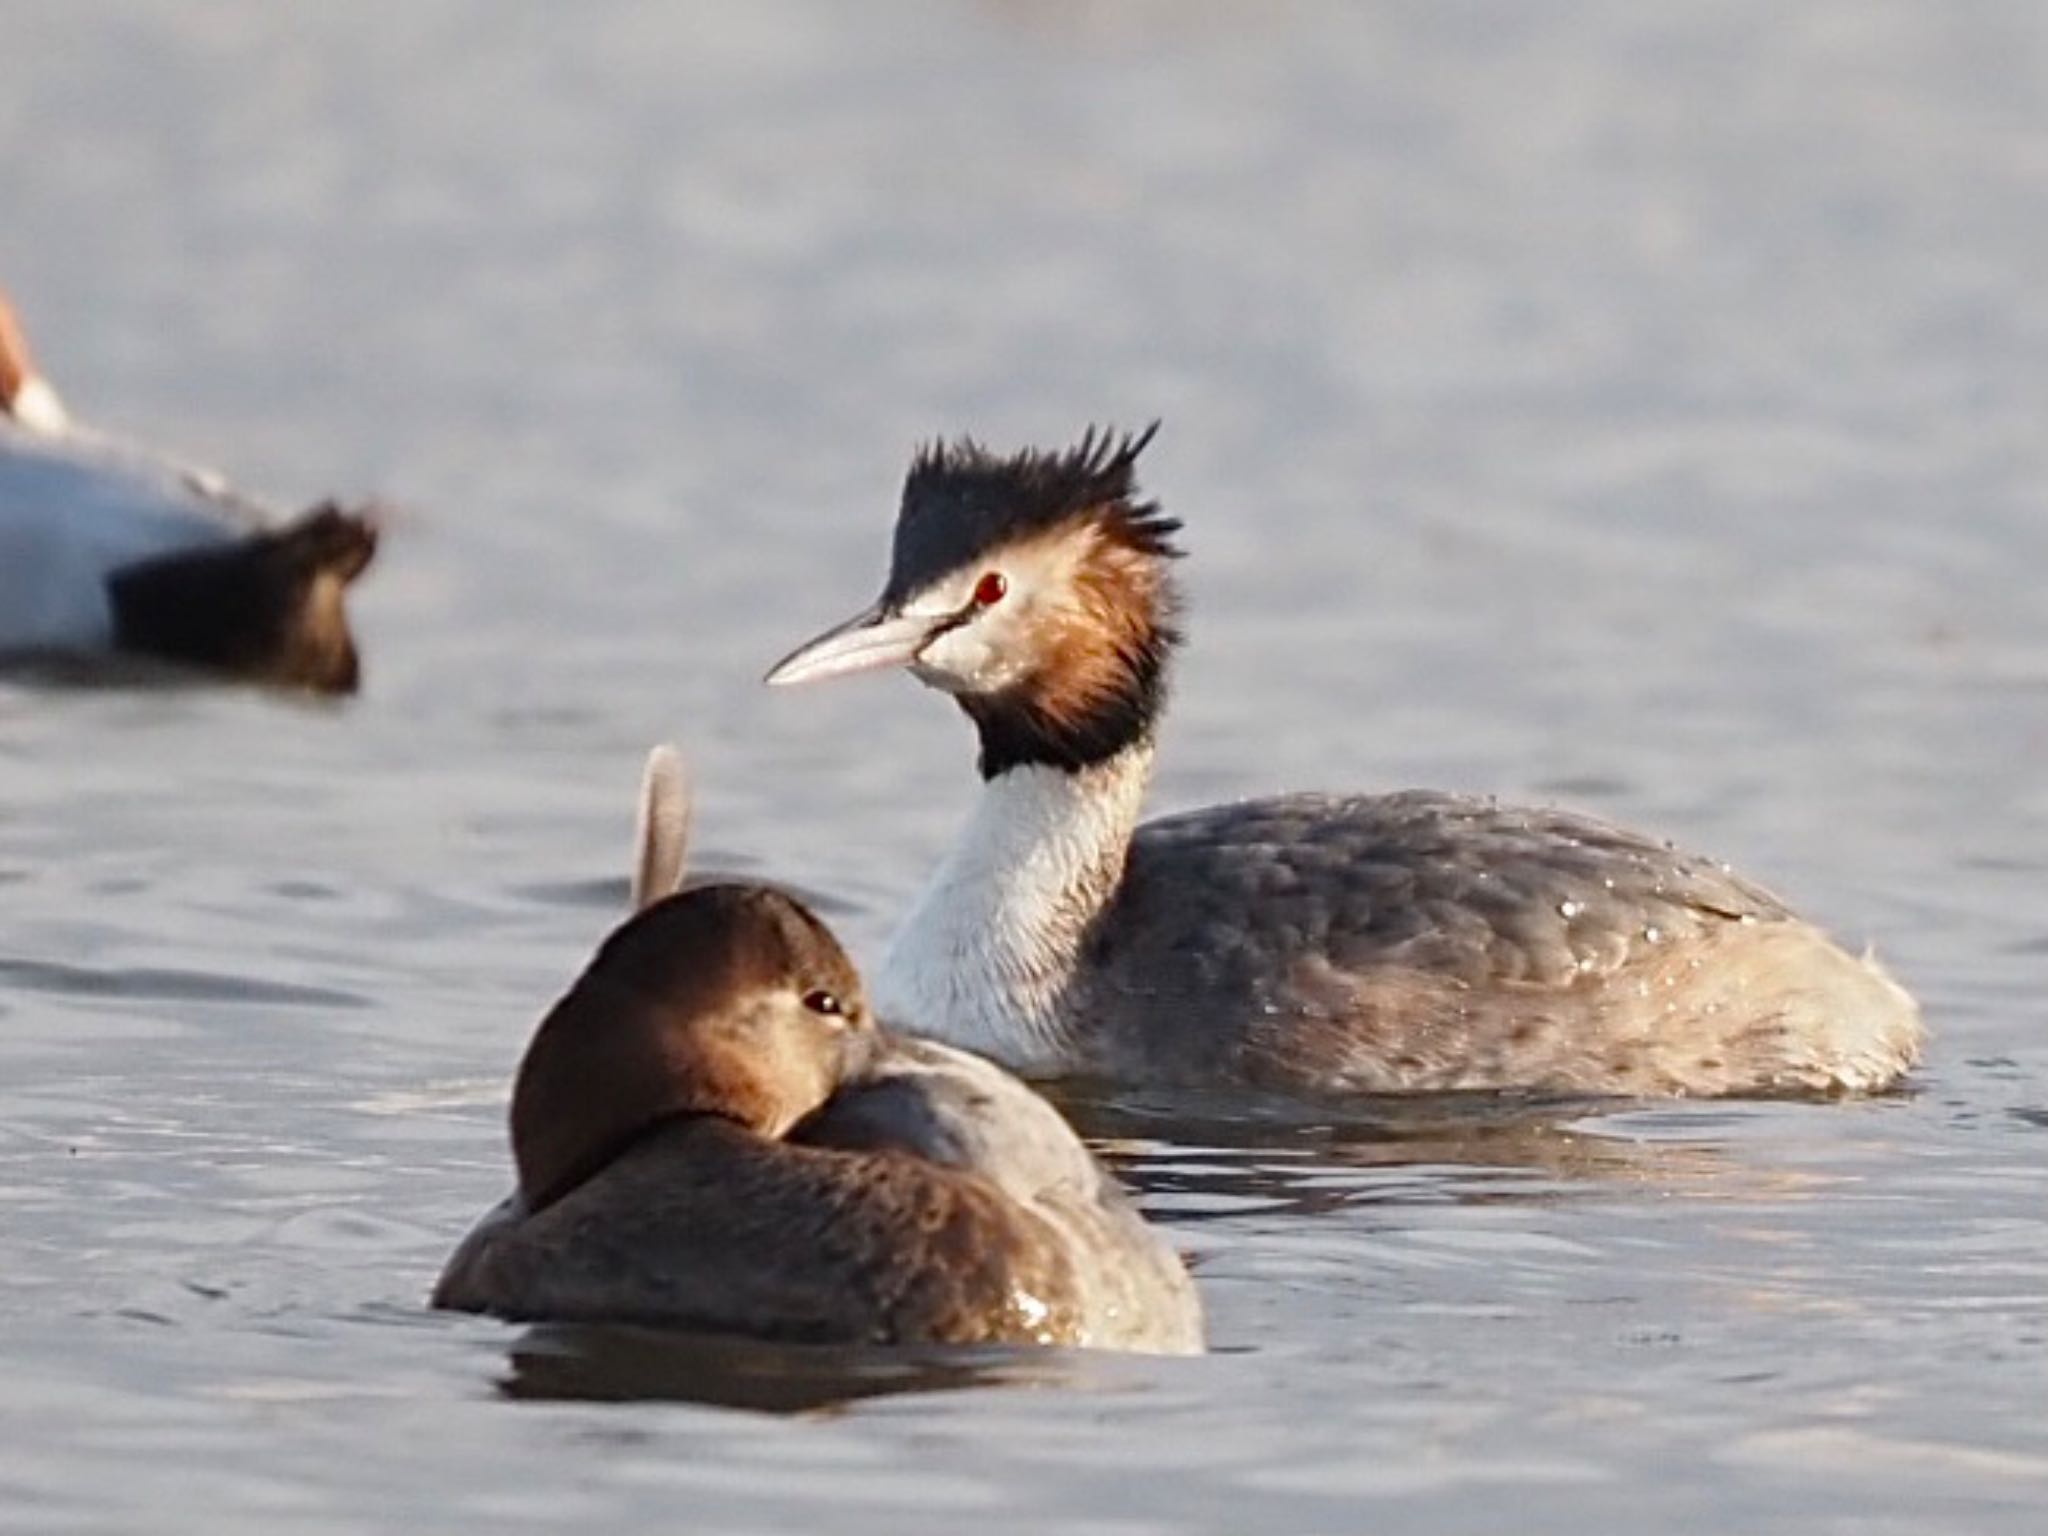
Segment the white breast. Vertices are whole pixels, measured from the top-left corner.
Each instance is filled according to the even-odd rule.
[[[902,1030],[981,1052],[1026,1075],[1056,1072],[1076,1064],[1059,1016],[1059,1001],[1073,973],[1089,923],[1115,891],[1144,788],[1150,747],[1078,774],[1039,765],[1014,768],[987,784],[962,836],[896,934],[871,990],[882,1019]]]
[[[231,539],[261,525],[260,513],[231,497],[217,479],[76,429],[43,434],[0,419],[0,651],[101,650],[113,640],[106,581],[111,572],[139,560]]]

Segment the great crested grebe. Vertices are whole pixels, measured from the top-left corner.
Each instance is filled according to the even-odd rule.
[[[589,967],[543,1021],[518,1071],[510,1116],[518,1189],[457,1248],[433,1293],[434,1305],[525,1320],[635,1321],[798,1342],[1062,1344],[1172,1353],[1202,1349],[1200,1306],[1184,1268],[1050,1106],[998,1066],[938,1044],[894,1038],[873,1025],[857,973],[828,929],[795,899],[763,885],[680,885],[681,841],[673,758],[658,754],[649,767],[636,914],[608,938]]]
[[[328,502],[283,523],[212,475],[79,426],[38,369],[6,294],[0,291],[0,658],[88,658],[121,652],[322,693],[352,692],[359,684],[359,660],[344,610],[343,591],[368,566],[376,548],[376,527],[366,515]]]
[[[907,474],[886,586],[875,605],[791,653],[766,678],[785,685],[897,665],[955,698],[978,730],[983,791],[964,833],[896,934],[873,987],[879,1014],[892,1025],[982,1052],[1030,1076],[1084,1073],[1165,1086],[1242,1085],[1310,1093],[1504,1090],[1633,1095],[1869,1090],[1891,1083],[1916,1060],[1921,1030],[1915,1002],[1872,962],[1852,956],[1770,894],[1720,865],[1584,815],[1428,791],[1346,796],[1297,794],[1210,807],[1138,825],[1178,625],[1176,521],[1138,493],[1133,469],[1152,431],[1131,438],[1091,432],[1070,452],[999,455],[967,440],[923,450]]]

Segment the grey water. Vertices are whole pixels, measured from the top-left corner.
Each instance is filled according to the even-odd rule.
[[[2048,10],[2023,0],[1288,4],[486,4],[481,1],[0,3],[0,262],[57,384],[86,418],[215,463],[280,502],[376,493],[395,505],[382,558],[357,594],[367,691],[336,709],[227,689],[0,689],[0,1531],[992,1531],[2037,1531],[2048,1496],[2048,202]],[[808,1356],[626,1333],[535,1333],[423,1309],[446,1249],[508,1185],[502,1101],[527,1030],[621,910],[633,783],[649,742],[682,742],[699,781],[701,865],[797,883],[869,961],[971,801],[970,737],[948,705],[900,678],[771,695],[755,680],[791,644],[873,596],[906,455],[938,432],[1042,443],[1161,416],[1146,483],[1186,520],[1193,607],[1155,806],[1292,788],[1456,787],[1589,808],[1730,859],[1893,968],[1926,1001],[1932,1044],[1905,1092],[1845,1103],[1374,1107],[1349,1116],[1087,1093],[1068,1107],[1195,1262],[1216,1348],[1193,1362],[1067,1355]]]

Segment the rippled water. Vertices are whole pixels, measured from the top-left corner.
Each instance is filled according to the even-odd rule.
[[[380,491],[406,508],[359,603],[369,691],[341,710],[223,691],[0,691],[0,1530],[550,1529],[1231,1530],[2035,1530],[2048,1499],[2048,612],[2048,14],[2032,4],[889,5],[39,4],[0,2],[0,261],[75,408],[227,466],[280,499]],[[799,882],[870,957],[968,804],[967,734],[944,706],[901,680],[771,696],[754,679],[787,645],[871,596],[907,448],[941,429],[1039,441],[1161,414],[1148,481],[1188,521],[1195,613],[1157,803],[1297,786],[1450,785],[1567,802],[1654,827],[1740,863],[1891,963],[1926,1000],[1935,1039],[1909,1093],[1863,1103],[1674,1105],[1606,1114],[1427,1105],[1337,1124],[1279,1110],[1082,1096],[1070,1106],[1195,1258],[1218,1348],[1199,1362],[1060,1357],[823,1358],[430,1316],[420,1300],[449,1244],[507,1184],[501,1100],[529,1025],[617,913],[638,755],[673,734],[698,766],[706,862]]]

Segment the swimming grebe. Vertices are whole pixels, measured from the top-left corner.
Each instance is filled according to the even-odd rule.
[[[1062,1344],[1179,1353],[1201,1349],[1200,1306],[1184,1269],[1049,1104],[993,1064],[930,1042],[899,1040],[874,1027],[857,973],[828,929],[796,900],[766,886],[707,883],[672,892],[680,872],[680,832],[666,848],[642,856],[635,887],[647,904],[607,940],[587,970],[543,1021],[518,1071],[510,1117],[519,1189],[459,1246],[434,1291],[434,1305],[525,1320],[637,1321],[800,1342]],[[673,758],[650,764],[650,799],[673,781]],[[665,817],[643,815],[643,848]]]
[[[0,291],[0,657],[88,657],[119,651],[320,692],[353,692],[360,665],[344,611],[343,592],[374,556],[377,530],[367,516],[327,502],[282,525],[213,475],[102,436],[78,424],[38,370],[6,294]]]
[[[1370,796],[1290,795],[1202,809],[1137,826],[1178,625],[1176,521],[1138,493],[1133,469],[1152,432],[1122,438],[1090,432],[1071,452],[997,455],[968,440],[925,449],[908,471],[884,593],[871,608],[796,650],[766,677],[783,685],[897,665],[955,698],[978,730],[983,793],[964,834],[898,931],[873,988],[880,1015],[892,1025],[982,1052],[1029,1076],[1084,1072],[1160,1085],[1246,1085],[1312,1093],[1521,1089],[1632,1096],[1877,1089],[1916,1060],[1921,1027],[1914,1001],[1872,963],[1852,957],[1766,892],[1719,865],[1583,815],[1426,791]]]

